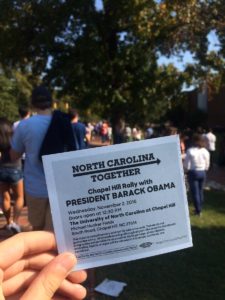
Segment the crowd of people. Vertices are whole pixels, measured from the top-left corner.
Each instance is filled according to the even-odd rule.
[[[170,124],[166,124],[161,126],[157,126],[153,124],[147,124],[144,130],[142,130],[137,126],[131,127],[120,120],[117,127],[115,127],[114,134],[116,135],[114,143],[121,143],[133,141],[138,141],[144,139],[148,139],[171,135],[179,134],[180,138],[180,145],[182,161],[187,181],[187,187],[190,191],[195,210],[194,213],[197,216],[201,216],[204,199],[204,194],[203,190],[209,168],[212,168],[215,161],[216,141],[216,136],[211,128],[206,129],[200,128],[196,128],[196,130],[186,129],[182,131],[179,130]],[[93,129],[95,138],[98,134],[101,138],[101,128],[102,122],[99,122]],[[107,134],[105,130],[104,134],[108,136],[107,140],[112,141],[111,136],[112,129],[110,129]],[[107,123],[107,128],[111,128],[110,127]],[[105,137],[103,141],[106,141]]]
[[[19,218],[25,201],[28,209],[28,219],[33,231],[38,231],[30,235],[22,234],[0,244],[0,252],[4,254],[0,259],[0,285],[3,289],[0,294],[11,295],[18,289],[9,287],[8,280],[15,275],[11,270],[12,266],[29,255],[31,256],[30,260],[36,260],[38,267],[34,275],[30,276],[29,282],[32,283],[25,293],[24,299],[28,299],[39,288],[43,276],[47,276],[56,284],[51,286],[51,296],[60,285],[62,290],[69,295],[73,292],[77,299],[84,297],[85,293],[80,283],[86,278],[85,272],[78,272],[69,276],[67,285],[71,285],[68,289],[62,284],[62,280],[67,277],[69,271],[75,262],[75,258],[68,253],[57,256],[55,252],[49,256],[44,265],[40,261],[40,255],[46,256],[49,250],[55,250],[55,241],[52,232],[53,228],[41,155],[74,150],[81,150],[93,146],[98,139],[102,145],[109,144],[115,144],[176,134],[180,135],[181,156],[187,177],[196,215],[200,216],[202,212],[203,198],[203,188],[208,169],[213,166],[216,147],[216,137],[210,128],[205,132],[197,128],[193,133],[190,129],[180,132],[170,124],[163,126],[158,126],[148,123],[143,131],[138,125],[131,127],[121,119],[112,127],[106,119],[94,124],[80,122],[78,111],[71,108],[68,113],[52,112],[52,97],[49,91],[43,86],[39,86],[32,91],[31,102],[33,112],[32,117],[29,109],[25,107],[19,107],[20,120],[12,124],[5,118],[0,118],[0,193],[2,204],[2,209],[6,222],[4,229],[9,231],[13,234],[21,232],[21,227],[19,223]],[[12,251],[12,257],[7,257],[7,250],[14,242],[16,246]],[[58,271],[54,276],[48,275],[55,267]],[[40,287],[40,295],[47,292]],[[39,244],[31,242],[35,239],[40,240]],[[21,250],[20,243],[26,248]],[[35,299],[52,299],[47,297],[40,298]],[[2,273],[8,274],[3,277]],[[12,197],[14,206],[12,207]]]
[[[61,113],[52,114],[52,96],[45,87],[41,86],[34,89],[32,93],[31,102],[34,113],[30,118],[29,113],[25,114],[25,109],[20,108],[21,120],[12,124],[5,118],[0,118],[0,191],[3,213],[7,222],[4,228],[13,234],[21,232],[21,227],[19,223],[19,217],[25,201],[28,208],[28,219],[32,227],[32,232],[22,233],[4,241],[0,245],[0,299],[11,296],[15,299],[21,298],[26,299],[51,299],[57,290],[65,296],[61,299],[65,299],[66,295],[69,299],[83,299],[86,293],[85,289],[78,283],[85,281],[86,275],[84,271],[69,273],[76,263],[76,259],[70,252],[57,255],[52,223],[45,179],[40,152],[48,151],[52,140],[55,148],[65,150],[74,150],[79,149],[79,139],[75,139],[75,129],[71,125],[70,115]],[[58,135],[54,135],[58,123],[60,127],[60,136],[64,141],[59,143]],[[11,210],[12,197],[14,201],[13,214]],[[51,135],[51,142],[45,139]]]
[[[43,229],[52,229],[47,191],[43,169],[39,151],[42,143],[47,131],[50,126],[52,111],[52,101],[50,93],[44,87],[39,87],[33,91],[32,98],[32,105],[35,111],[35,115],[30,118],[30,111],[26,108],[19,108],[21,119],[12,125],[3,117],[0,121],[0,131],[2,141],[0,145],[1,155],[0,175],[1,185],[2,207],[6,220],[5,228],[14,232],[21,232],[18,220],[23,204],[24,199],[23,190],[23,176],[24,174],[25,192],[25,197],[28,208],[28,218],[34,230]],[[96,140],[100,140],[101,144],[121,143],[123,142],[138,141],[142,139],[147,139],[176,134],[180,135],[181,154],[183,159],[184,168],[188,175],[189,186],[195,204],[196,214],[200,215],[201,211],[200,205],[203,201],[203,186],[206,176],[206,171],[213,166],[216,147],[216,136],[209,127],[208,131],[198,128],[194,132],[189,129],[179,132],[177,128],[167,124],[163,126],[157,126],[148,123],[144,131],[137,126],[132,127],[121,121],[115,126],[114,133],[115,136],[113,141],[112,134],[113,130],[108,121],[104,120],[95,124],[89,123],[83,123],[79,121],[79,115],[77,109],[70,109],[67,116],[71,123],[74,135],[74,149],[72,145],[70,150],[79,149],[84,149],[94,144]],[[11,211],[11,195],[13,195],[15,203],[13,217]],[[59,143],[51,140],[51,144]],[[73,143],[73,137],[72,137],[69,143]],[[24,163],[25,159],[26,154],[26,163]]]

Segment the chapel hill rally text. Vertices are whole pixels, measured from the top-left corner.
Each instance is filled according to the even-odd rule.
[[[73,177],[84,176],[89,176],[93,182],[104,181],[131,176],[135,176],[141,174],[141,167],[154,164],[159,165],[161,161],[157,158],[155,158],[153,153],[148,153],[139,155],[125,157],[90,163],[78,165],[73,165],[72,168]],[[68,207],[82,205],[95,202],[106,201],[112,199],[117,199],[149,193],[175,188],[175,182],[166,182],[154,184],[151,179],[145,179],[145,180],[138,182],[123,183],[95,189],[96,188],[90,188],[86,197],[74,199],[66,200],[66,206]]]

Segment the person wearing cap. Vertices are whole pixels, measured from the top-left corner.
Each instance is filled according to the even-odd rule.
[[[11,159],[15,160],[22,156],[25,152],[26,158],[24,168],[24,174],[25,192],[28,210],[28,218],[34,230],[51,230],[53,229],[50,211],[47,189],[43,167],[41,160],[39,158],[39,153],[41,145],[50,124],[52,117],[52,98],[50,93],[45,86],[39,86],[33,89],[31,100],[32,107],[35,114],[31,117],[20,122],[20,123],[14,133],[11,143]]]

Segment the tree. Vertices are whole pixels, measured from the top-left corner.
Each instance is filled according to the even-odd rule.
[[[224,28],[225,18],[222,12],[225,6],[222,0],[215,1],[207,0],[166,0],[162,1],[146,0],[103,0],[103,9],[97,11],[94,0],[83,0],[17,1],[1,0],[0,5],[0,42],[2,46],[0,50],[0,61],[5,68],[13,68],[22,73],[30,73],[29,81],[32,85],[38,75],[45,82],[57,90],[58,97],[66,97],[71,104],[83,110],[88,110],[105,117],[121,114],[130,122],[144,122],[148,120],[158,120],[182,101],[182,89],[184,82],[191,84],[200,84],[205,80],[212,77],[212,70],[224,77],[224,51],[225,47]],[[171,66],[165,67],[158,66],[157,58],[162,54],[166,55],[177,54],[187,50],[191,51],[197,62],[193,65],[188,67],[182,72]],[[208,41],[207,36],[212,29],[216,31],[221,43],[221,51],[217,53],[208,53]]]
[[[162,45],[166,26],[161,19],[160,5],[153,1],[132,1],[103,1],[104,10],[99,12],[95,9],[93,2],[89,1],[88,14],[80,12],[78,20],[72,16],[66,30],[58,37],[56,45],[56,52],[51,54],[53,58],[50,71],[46,78],[54,85],[62,86],[62,93],[68,93],[75,97],[76,104],[82,108],[88,107],[97,108],[105,116],[115,115],[123,113],[129,122],[144,122],[149,119],[159,119],[167,110],[169,106],[169,99],[178,95],[175,90],[167,96],[169,89],[167,82],[171,74],[178,79],[180,92],[184,78],[178,71],[169,67],[162,70],[157,66],[158,50]],[[68,32],[65,40],[65,31]],[[163,85],[159,80],[164,80]],[[57,49],[65,49],[59,52]]]
[[[1,108],[0,113],[0,117],[7,117],[11,121],[15,121],[19,117],[18,112],[18,107],[21,105],[28,105],[31,92],[31,88],[32,88],[27,79],[24,75],[16,71],[9,74],[4,73],[4,71],[0,68],[0,104]]]

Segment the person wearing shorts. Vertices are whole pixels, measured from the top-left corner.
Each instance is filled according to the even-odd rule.
[[[40,86],[33,89],[31,100],[33,110],[36,114],[29,118],[20,122],[12,137],[11,146],[11,159],[14,161],[24,153],[25,153],[24,176],[25,193],[28,211],[28,219],[34,230],[53,230],[52,219],[51,220],[50,208],[47,189],[43,167],[43,165],[39,157],[39,153],[42,143],[51,121],[52,117],[52,99],[48,90],[44,86]]]
[[[17,160],[13,162],[10,159],[10,142],[13,132],[11,123],[5,118],[0,118],[0,151],[1,155],[0,160],[0,192],[2,200],[2,207],[5,218],[7,223],[4,228],[12,232],[13,233],[17,233],[21,231],[21,226],[17,223],[22,210],[24,201],[23,186],[23,175],[21,165],[21,160]],[[11,194],[15,202],[13,211],[12,215],[11,202]]]

